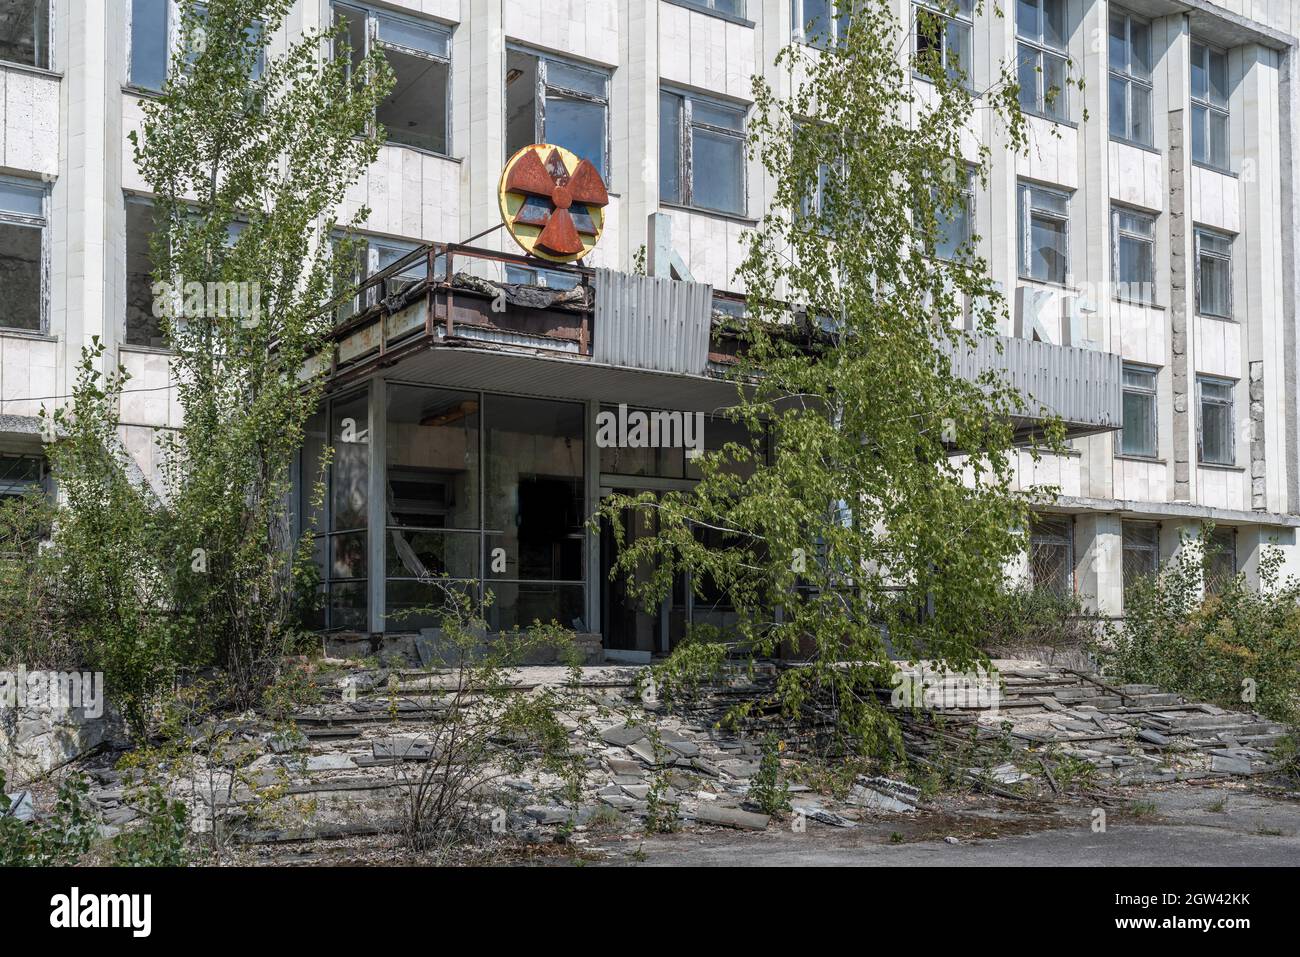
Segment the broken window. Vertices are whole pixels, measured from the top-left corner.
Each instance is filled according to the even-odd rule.
[[[50,68],[51,29],[50,0],[0,0],[0,60],[18,64],[46,69]]]
[[[46,189],[29,181],[0,177],[0,291],[0,327],[37,331],[44,329],[45,275],[48,223],[45,211]]]
[[[0,498],[21,496],[41,486],[44,478],[44,460],[42,456],[36,455],[0,454]]]
[[[329,443],[333,449],[329,481],[329,513],[328,532],[324,537],[325,582],[327,593],[328,628],[369,631],[368,589],[369,557],[368,551],[370,435],[368,395],[364,392],[331,402],[329,418]]]
[[[366,54],[373,49],[381,50],[395,76],[395,85],[376,111],[376,119],[386,130],[388,142],[422,149],[441,155],[449,154],[450,72],[450,31],[429,22],[391,15],[356,5],[335,3],[333,9],[336,21],[344,30],[344,39],[335,55],[342,55],[344,45],[353,69],[359,69]]]
[[[949,81],[967,86],[971,86],[971,60],[974,0],[926,0],[913,5],[915,29],[914,42],[915,68],[923,76],[934,78],[942,71]]]
[[[1193,41],[1191,49],[1192,152],[1194,161],[1224,170],[1229,168],[1228,139],[1229,118],[1228,105],[1228,73],[1226,53]]]
[[[145,199],[128,196],[126,203],[126,295],[125,342],[130,345],[165,347],[164,331],[161,318],[155,315],[153,289],[155,281],[150,239],[157,227],[154,204]]]
[[[681,93],[662,91],[660,97],[660,201],[739,215],[744,215],[746,193],[744,151],[745,136],[744,129],[746,109]]]
[[[1069,195],[1061,191],[1023,184],[1019,188],[1020,244],[1020,275],[1025,278],[1064,285],[1069,271]]]
[[[348,287],[355,289],[368,279],[401,262],[407,260],[389,279],[386,290],[381,290],[376,286],[366,290],[364,307],[376,305],[384,295],[391,296],[426,278],[428,274],[427,258],[423,256],[407,259],[421,247],[416,242],[376,237],[355,237],[356,241],[353,251],[355,262],[342,287],[336,290],[337,295],[344,296]],[[356,292],[337,307],[336,315],[340,321],[356,314],[361,307],[360,294]],[[439,255],[435,260],[433,279],[444,276],[445,257]],[[333,240],[336,255],[340,252],[342,237],[337,235]]]
[[[508,283],[532,285],[550,289],[567,290],[575,288],[580,283],[581,277],[580,273],[541,268],[525,267],[507,264],[505,268],[505,278]]]
[[[1159,526],[1153,523],[1131,522],[1123,522],[1121,526],[1122,566],[1122,584],[1123,596],[1126,601],[1137,582],[1155,575],[1159,568]]]
[[[508,156],[533,143],[549,143],[561,146],[593,164],[604,181],[608,182],[608,93],[609,77],[607,72],[511,48],[506,56],[507,138],[506,149]]]
[[[1221,593],[1238,571],[1236,559],[1236,534],[1233,528],[1216,526],[1211,531],[1205,546],[1204,575],[1204,585],[1206,593],[1212,595]]]
[[[1030,528],[1029,561],[1030,581],[1035,588],[1042,589],[1062,597],[1073,594],[1073,542],[1071,521],[1064,517],[1034,516]]]
[[[1198,438],[1199,450],[1199,461],[1204,464],[1232,465],[1235,461],[1233,412],[1235,383],[1229,380],[1199,375],[1197,379],[1200,413]]]
[[[1018,0],[1016,18],[1019,101],[1022,109],[1056,120],[1067,119],[1066,76],[1067,62],[1066,49],[1068,37],[1065,0]]]

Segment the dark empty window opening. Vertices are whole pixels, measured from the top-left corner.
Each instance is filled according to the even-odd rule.
[[[605,182],[609,181],[609,74],[605,71],[513,49],[508,51],[506,70],[506,151],[509,156],[532,143],[551,143],[565,148],[594,165]]]
[[[46,191],[44,187],[25,181],[0,177],[0,292],[0,327],[40,332],[44,327],[48,225],[45,211]]]

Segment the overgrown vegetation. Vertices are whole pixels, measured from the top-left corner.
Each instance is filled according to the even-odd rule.
[[[1100,624],[1098,615],[1085,607],[1082,597],[1076,594],[1062,595],[1050,589],[1024,584],[1017,584],[1003,590],[1001,601],[995,604],[981,634],[981,647],[993,657],[1030,653],[1041,656],[1048,653],[1082,651],[1091,647],[1095,641]]]
[[[62,494],[58,505],[33,498],[0,508],[0,533],[14,531],[19,545],[0,566],[0,610],[7,616],[0,658],[27,663],[68,660],[104,671],[110,695],[141,740],[157,718],[158,696],[172,686],[178,666],[218,665],[227,674],[236,705],[253,707],[277,672],[281,658],[302,643],[297,602],[314,591],[309,531],[295,541],[291,518],[291,466],[303,439],[305,422],[318,405],[322,382],[299,375],[331,320],[330,302],[354,283],[355,245],[345,237],[369,214],[363,207],[344,222],[335,217],[349,186],[375,161],[382,137],[372,118],[393,79],[382,53],[374,51],[354,70],[341,30],[308,31],[274,56],[270,39],[282,32],[293,0],[181,0],[178,45],[161,95],[143,100],[141,129],[130,133],[135,164],[153,195],[154,227],[150,242],[154,312],[169,358],[183,424],[157,437],[155,477],[142,476],[116,437],[120,398],[130,386],[123,371],[109,368],[102,342],[86,349],[70,403],[47,422],[51,473]],[[48,549],[33,545],[37,529],[53,529]],[[343,56],[327,56],[331,39],[343,45]]]
[[[1255,710],[1277,721],[1295,722],[1300,715],[1300,581],[1281,578],[1282,555],[1278,548],[1264,548],[1258,563],[1259,587],[1251,586],[1242,573],[1220,578],[1212,592],[1207,593],[1202,584],[1212,567],[1215,546],[1208,528],[1198,540],[1185,540],[1177,555],[1163,566],[1159,574],[1136,582],[1125,595],[1125,621],[1110,626],[1096,649],[1105,674],[1127,682],[1148,683],[1226,708]]]
[[[743,346],[735,371],[738,388],[725,443],[706,434],[698,484],[691,491],[613,498],[603,506],[620,546],[616,569],[651,610],[684,575],[694,589],[696,607],[725,607],[731,620],[726,630],[697,628],[657,674],[657,684],[686,692],[699,674],[713,675],[726,659],[796,654],[805,666],[781,671],[772,700],[744,705],[746,713],[775,709],[787,720],[811,720],[824,729],[827,754],[899,751],[899,732],[875,693],[888,683],[890,652],[927,656],[964,670],[982,658],[978,640],[999,601],[1004,565],[1023,549],[1028,500],[1012,490],[1016,466],[1012,420],[1023,400],[994,373],[969,381],[954,373],[953,351],[1008,324],[1006,304],[973,235],[947,247],[948,224],[966,214],[967,169],[980,182],[990,166],[988,148],[970,152],[967,131],[973,120],[998,125],[1000,142],[1015,152],[1026,144],[1014,78],[1007,72],[974,97],[962,76],[937,55],[940,45],[906,58],[908,28],[885,0],[859,2],[839,44],[821,52],[796,43],[780,52],[777,63],[791,75],[789,97],[755,77],[749,147],[773,182],[772,206],[752,233],[737,279],[747,289],[747,315],[733,330]],[[641,510],[657,534],[626,542],[621,510]],[[942,19],[919,7],[923,31],[941,31]]]

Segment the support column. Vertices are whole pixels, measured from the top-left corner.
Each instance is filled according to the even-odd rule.
[[[386,537],[387,533],[386,456],[386,383],[381,377],[371,380],[368,404],[369,416],[368,539],[369,614],[371,632],[385,631],[386,601]]]
[[[1103,616],[1118,617],[1123,614],[1122,543],[1121,520],[1114,514],[1082,514],[1075,517],[1074,530],[1076,587],[1085,607]]]

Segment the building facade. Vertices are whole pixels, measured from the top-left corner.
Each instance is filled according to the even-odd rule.
[[[634,409],[706,414],[726,404],[732,387],[717,378],[727,356],[709,336],[711,315],[744,308],[734,272],[772,185],[742,149],[754,73],[787,87],[771,63],[785,43],[835,44],[838,21],[825,0],[388,0],[382,3],[299,0],[288,24],[292,32],[343,22],[355,50],[381,48],[398,80],[376,117],[390,133],[378,161],[351,192],[345,214],[365,205],[369,287],[347,312],[325,363],[332,384],[303,459],[326,442],[336,447],[318,538],[329,629],[360,632],[415,630],[433,573],[494,593],[494,623],[503,627],[551,617],[627,652],[666,651],[692,620],[725,620],[728,609],[681,582],[656,615],[636,607],[608,573],[613,537],[583,524],[608,491],[688,487],[693,467],[683,448],[607,448],[598,441],[602,413]],[[1256,575],[1262,548],[1275,542],[1300,573],[1300,416],[1297,411],[1296,49],[1300,8],[1288,0],[1003,0],[1004,17],[959,0],[939,42],[979,91],[990,87],[1004,62],[1018,65],[1031,135],[1028,156],[995,151],[991,177],[955,228],[971,230],[1015,307],[1006,336],[1025,388],[1059,392],[1073,436],[1067,454],[1020,463],[1023,485],[1053,484],[1062,495],[1041,512],[1021,576],[1082,598],[1105,615],[1122,615],[1125,584],[1166,560],[1209,522],[1222,546],[1218,568]],[[121,406],[121,439],[146,477],[156,481],[155,434],[179,423],[165,348],[149,305],[149,191],[134,167],[127,135],[140,121],[142,100],[160,87],[179,18],[174,0],[0,0],[0,494],[19,490],[43,474],[37,412],[66,398],[84,345],[97,335],[133,377]],[[576,271],[522,257],[499,229],[498,181],[507,158],[529,143],[558,143],[597,168],[609,191],[600,241]],[[918,2],[895,0],[899,20],[913,28]],[[726,423],[708,420],[704,443],[725,442]],[[991,117],[970,138],[997,146]],[[633,276],[643,256],[651,277]]]

